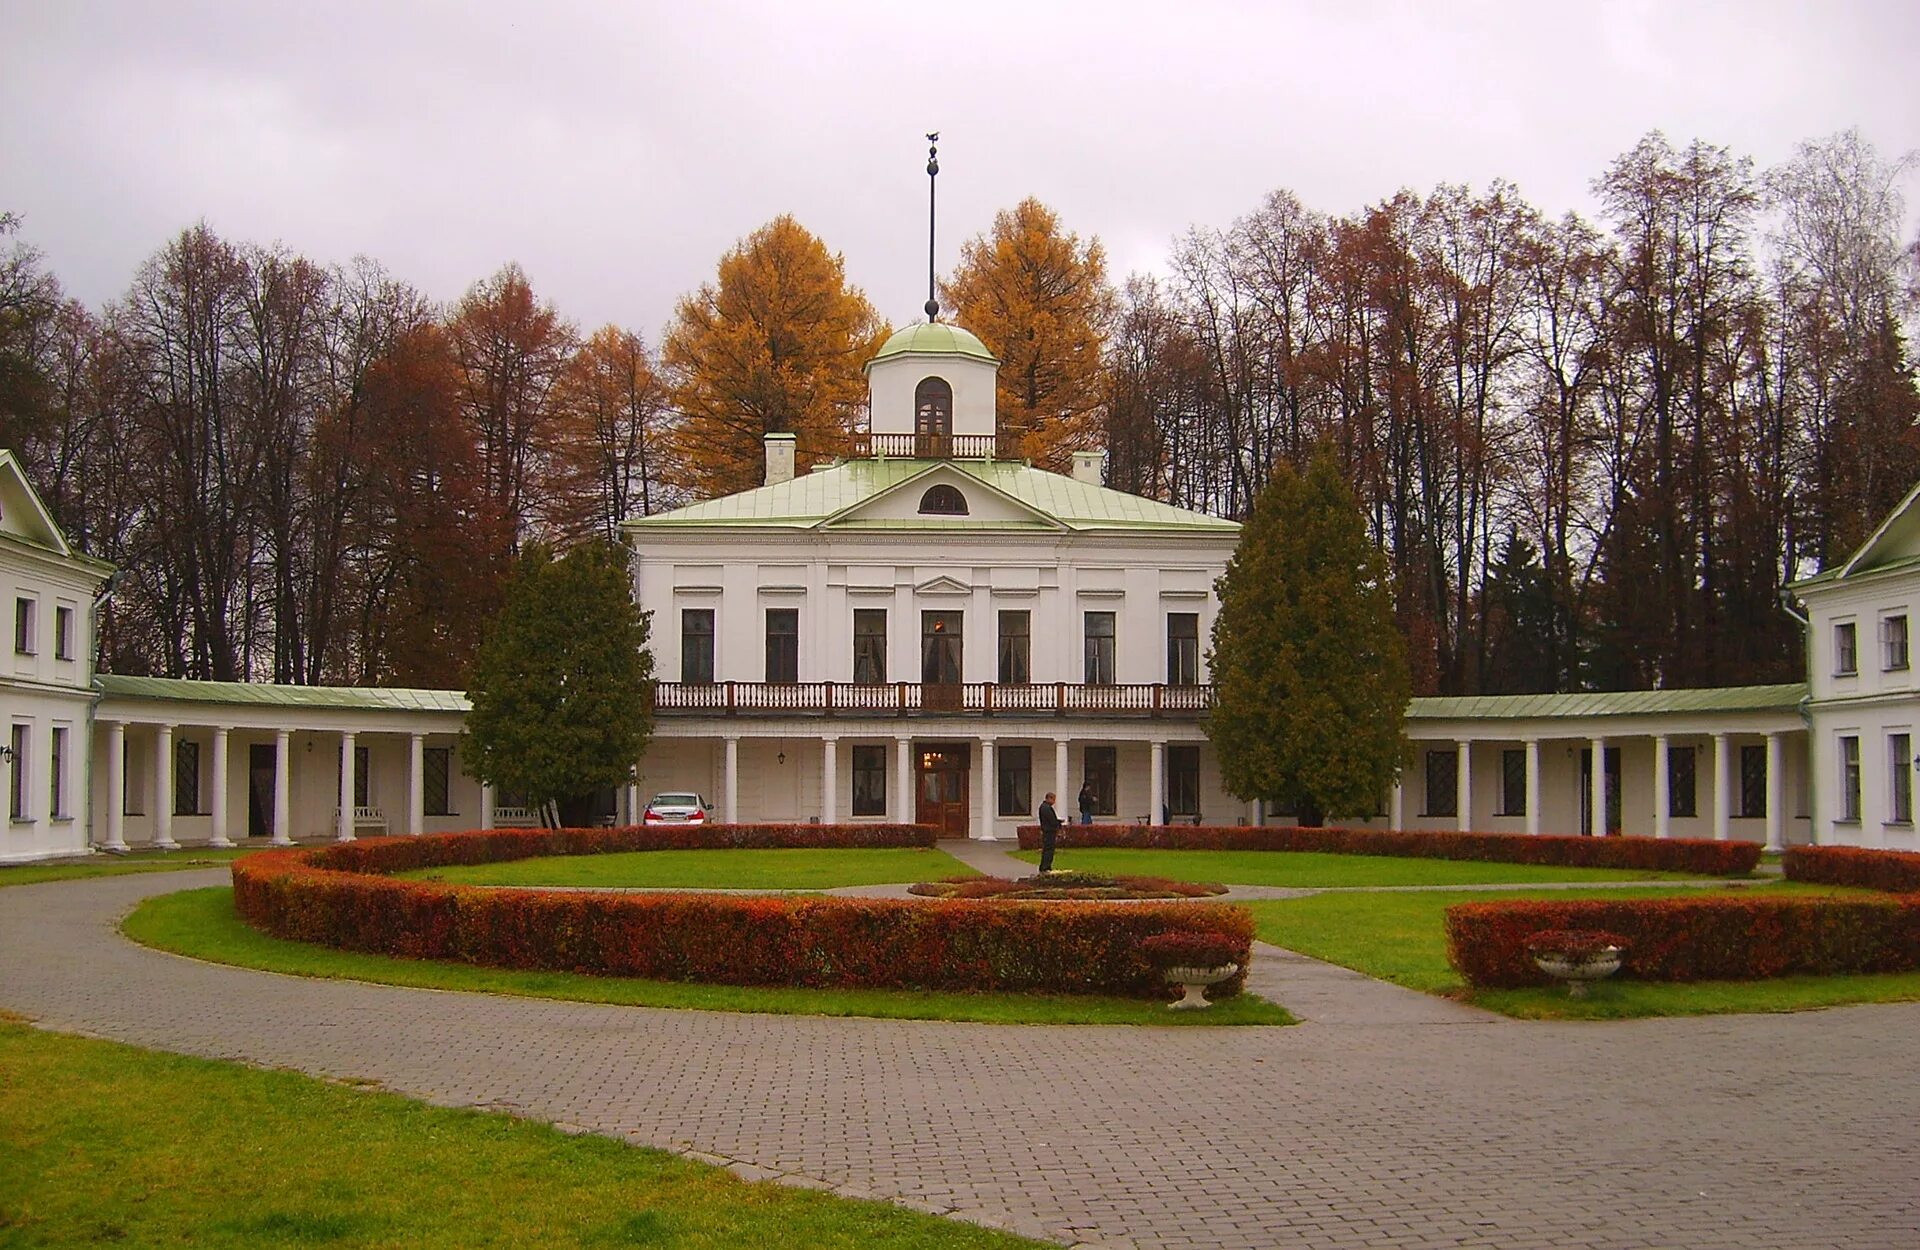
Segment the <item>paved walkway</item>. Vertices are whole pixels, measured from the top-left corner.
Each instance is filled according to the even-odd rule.
[[[55,1027],[170,1050],[363,1079],[437,1103],[493,1107],[727,1162],[741,1172],[878,1196],[1071,1243],[1168,1247],[1884,1247],[1908,1250],[1920,1237],[1920,1005],[1599,1025],[1522,1024],[1437,1002],[1269,950],[1275,994],[1310,1022],[1296,1028],[1166,1029],[1030,1027],[744,1015],[607,1007],[308,980],[213,966],[141,949],[116,935],[115,920],[143,896],[224,881],[218,871],[131,876],[0,889],[0,1005]]]

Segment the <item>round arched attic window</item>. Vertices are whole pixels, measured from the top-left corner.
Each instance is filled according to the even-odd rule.
[[[955,487],[947,484],[940,484],[930,487],[924,494],[919,506],[919,513],[927,515],[967,515],[969,510],[965,496]]]

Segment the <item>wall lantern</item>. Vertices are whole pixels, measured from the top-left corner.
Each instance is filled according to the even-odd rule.
[[[777,755],[777,764],[784,765],[786,758],[784,751],[780,751]]]
[[[15,761],[15,754],[13,749],[10,745],[0,744],[0,761],[5,761],[9,763]],[[1920,760],[1916,760],[1917,765],[1920,765]]]

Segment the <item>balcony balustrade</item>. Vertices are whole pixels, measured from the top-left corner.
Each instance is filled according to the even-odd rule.
[[[951,684],[899,683],[873,684],[832,682],[773,683],[729,682],[704,683],[655,683],[653,707],[657,713],[735,716],[842,715],[919,717],[940,716],[1174,717],[1191,719],[1203,716],[1210,708],[1210,685],[1127,684],[1097,685],[1070,683],[1018,684],[980,683]]]
[[[854,458],[884,457],[948,459],[1020,459],[1019,438],[1007,435],[973,435],[882,433],[857,433],[851,438],[850,453]]]

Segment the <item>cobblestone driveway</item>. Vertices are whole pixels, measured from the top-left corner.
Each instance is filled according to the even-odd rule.
[[[366,1079],[436,1103],[488,1106],[730,1162],[739,1170],[889,1198],[1066,1242],[1173,1247],[1915,1247],[1920,1239],[1920,1005],[1597,1025],[1519,1024],[1426,1000],[1300,959],[1268,959],[1261,983],[1309,1020],[1297,1028],[1198,1030],[1033,1027],[763,1016],[605,1007],[312,981],[202,964],[137,948],[114,933],[115,920],[143,896],[225,880],[210,872],[133,876],[0,889],[0,1005],[60,1029],[187,1053]]]

